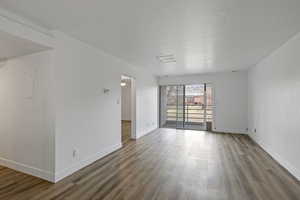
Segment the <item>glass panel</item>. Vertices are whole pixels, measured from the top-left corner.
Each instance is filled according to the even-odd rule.
[[[183,118],[184,114],[183,107],[184,102],[183,101],[184,91],[184,87],[175,85],[173,86],[161,86],[160,89],[160,127],[171,128],[183,128]]]
[[[204,130],[205,130],[205,85],[203,84],[199,84],[195,85],[186,85],[185,88],[185,114],[186,112],[185,119],[185,127],[189,129]]]
[[[183,85],[179,85],[178,87],[177,85],[177,123],[176,128],[181,129],[185,128],[184,127],[184,118],[185,114],[184,105],[185,104],[184,99],[185,93],[184,95],[185,91],[184,92],[185,88]]]
[[[206,109],[206,116],[207,114],[206,118],[207,122],[212,122],[213,118],[213,108],[214,104],[213,95],[213,89],[211,84],[207,84],[206,87],[206,100],[207,104]]]

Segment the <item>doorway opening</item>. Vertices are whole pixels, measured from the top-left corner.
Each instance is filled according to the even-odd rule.
[[[121,78],[121,84],[120,82],[121,88],[121,129],[122,143],[125,144],[131,140],[136,138],[135,130],[136,124],[135,112],[136,108],[136,98],[135,83],[135,79],[131,77],[122,75]]]
[[[214,111],[213,88],[211,84],[203,83],[205,84],[181,85],[172,85],[160,86],[160,127],[163,128],[189,129],[194,130],[207,130],[211,131],[212,127]]]

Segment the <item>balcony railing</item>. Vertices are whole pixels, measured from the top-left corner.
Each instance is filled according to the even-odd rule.
[[[181,106],[177,107],[176,105],[167,105],[167,121],[183,121],[183,118],[185,123],[198,123],[211,122],[213,118],[213,106],[211,105],[206,106],[206,110],[204,105],[185,105],[185,106],[184,110],[182,105],[182,108]]]

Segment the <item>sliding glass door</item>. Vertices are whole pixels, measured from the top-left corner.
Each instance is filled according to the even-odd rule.
[[[182,85],[174,85],[170,86],[161,86],[160,89],[160,127],[173,128],[178,128],[176,129],[184,128],[184,86]]]
[[[207,84],[197,84],[193,85],[174,85],[160,86],[160,127],[182,129],[207,130],[211,125],[213,118],[213,96],[212,89],[211,85]]]

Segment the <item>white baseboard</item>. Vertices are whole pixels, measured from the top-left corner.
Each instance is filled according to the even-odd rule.
[[[145,131],[143,132],[138,134],[135,139],[138,139],[142,137],[155,131],[159,128],[156,127],[154,128],[147,130],[149,131]]]
[[[99,152],[98,152],[86,159],[84,159],[67,168],[62,170],[57,173],[55,173],[55,182],[57,182],[68,176],[81,169],[102,158],[107,155],[121,148],[122,146],[122,144],[120,142],[119,144],[113,145]]]
[[[275,160],[283,167],[288,171],[299,181],[300,181],[300,170],[299,170],[291,164],[281,156],[270,148],[263,144],[263,142],[257,140],[249,134],[250,137],[259,145]]]
[[[14,170],[40,178],[46,180],[50,182],[54,182],[54,173],[37,168],[24,164],[14,161],[3,158],[0,158],[0,165],[1,165],[5,167],[10,168]]]
[[[235,130],[231,129],[233,130],[227,129],[213,129],[214,132],[226,133],[237,134],[249,134],[244,130]]]

